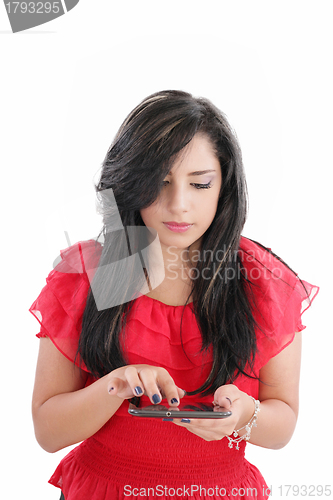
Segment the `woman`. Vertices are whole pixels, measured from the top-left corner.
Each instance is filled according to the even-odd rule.
[[[61,252],[62,262],[48,275],[47,284],[30,309],[41,324],[40,347],[33,398],[33,416],[37,441],[45,450],[52,452],[83,441],[62,460],[49,482],[61,488],[66,500],[157,497],[164,498],[253,498],[268,498],[269,490],[258,469],[244,459],[246,442],[268,448],[282,448],[291,439],[297,421],[302,324],[300,316],[318,289],[299,279],[293,271],[269,250],[241,236],[246,217],[246,186],[238,143],[224,115],[207,100],[179,91],[163,91],[150,96],[137,106],[123,123],[105,158],[97,189],[104,218],[103,245],[93,240],[78,243]],[[157,406],[165,397],[169,406],[177,408],[180,402],[198,400],[223,407],[233,413],[226,419],[175,419],[171,422],[133,417],[128,414],[128,402],[134,395]],[[159,259],[149,250],[153,241],[158,241]],[[146,273],[137,273],[137,255]],[[120,274],[114,271],[119,264],[123,266]],[[118,210],[123,228],[119,228]]]

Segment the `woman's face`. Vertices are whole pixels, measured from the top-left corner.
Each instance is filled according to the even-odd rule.
[[[157,200],[147,208],[141,209],[140,214],[146,226],[153,228],[157,231],[163,251],[170,247],[181,250],[193,245],[191,249],[199,249],[203,235],[213,221],[216,212],[222,180],[221,170],[219,161],[207,136],[197,133],[192,140],[181,153],[173,165],[172,169],[164,179],[164,185]],[[179,227],[175,223],[181,224],[188,223],[184,227]]]

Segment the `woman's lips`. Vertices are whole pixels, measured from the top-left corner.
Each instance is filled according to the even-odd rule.
[[[188,230],[193,224],[187,223],[166,222],[165,222],[164,221],[164,225],[170,230],[174,232],[184,232]]]

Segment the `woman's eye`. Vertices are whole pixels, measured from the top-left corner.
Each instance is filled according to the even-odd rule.
[[[212,187],[211,185],[211,181],[209,181],[209,182],[205,184],[194,183],[190,184],[195,187],[197,189],[208,189]],[[165,181],[167,180],[163,181],[163,186],[167,186],[165,185],[169,184],[169,181]]]
[[[197,183],[191,184],[197,189],[207,189],[212,187],[211,185],[211,181],[210,181],[206,184],[195,184]]]

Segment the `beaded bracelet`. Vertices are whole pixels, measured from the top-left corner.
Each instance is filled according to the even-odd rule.
[[[239,450],[239,444],[241,440],[249,441],[251,434],[252,427],[256,427],[257,425],[256,423],[260,409],[260,402],[259,400],[255,400],[252,396],[250,396],[254,402],[255,406],[254,414],[253,415],[250,420],[246,425],[241,428],[237,430],[234,430],[232,434],[233,437],[227,436],[226,437],[228,438],[229,444],[228,443],[229,448],[233,448],[233,444],[235,443],[236,445],[236,449]],[[239,432],[243,429],[246,429],[246,433],[242,436],[239,436]]]

